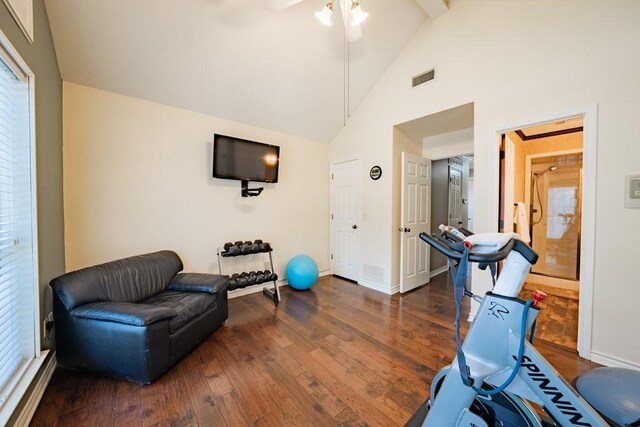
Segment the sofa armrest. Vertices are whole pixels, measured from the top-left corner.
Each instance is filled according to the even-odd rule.
[[[177,316],[176,312],[170,308],[144,304],[117,302],[100,302],[83,305],[72,310],[69,315],[83,318],[108,321],[136,326],[146,326],[161,320],[170,319]]]
[[[229,276],[212,274],[194,273],[178,273],[169,284],[167,289],[175,291],[190,292],[204,292],[212,294],[216,294],[226,289]]]

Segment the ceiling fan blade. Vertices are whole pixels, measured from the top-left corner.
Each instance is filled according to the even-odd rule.
[[[302,1],[303,0],[265,0],[265,6],[268,11],[273,12],[281,11]]]

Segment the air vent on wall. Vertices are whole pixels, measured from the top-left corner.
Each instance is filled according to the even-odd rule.
[[[416,76],[412,77],[412,87],[416,87],[432,80],[434,80],[435,76],[435,70],[434,68],[427,71]]]

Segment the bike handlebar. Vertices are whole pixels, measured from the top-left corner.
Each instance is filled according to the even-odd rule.
[[[512,250],[516,250],[532,264],[537,261],[538,255],[525,244],[520,241],[512,238],[507,244],[498,250],[490,253],[476,253],[470,252],[469,257],[469,262],[486,263],[494,263],[504,260]],[[459,260],[463,257],[464,246],[462,241],[456,242],[451,242],[436,234],[430,235],[423,232],[418,235],[421,239],[442,253],[449,258]]]

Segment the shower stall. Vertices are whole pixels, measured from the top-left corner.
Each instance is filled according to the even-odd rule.
[[[532,268],[532,273],[554,278],[578,281],[580,266],[580,243],[582,188],[582,153],[565,154],[531,158],[529,199],[530,203],[529,223],[532,248],[539,254],[539,260]]]

